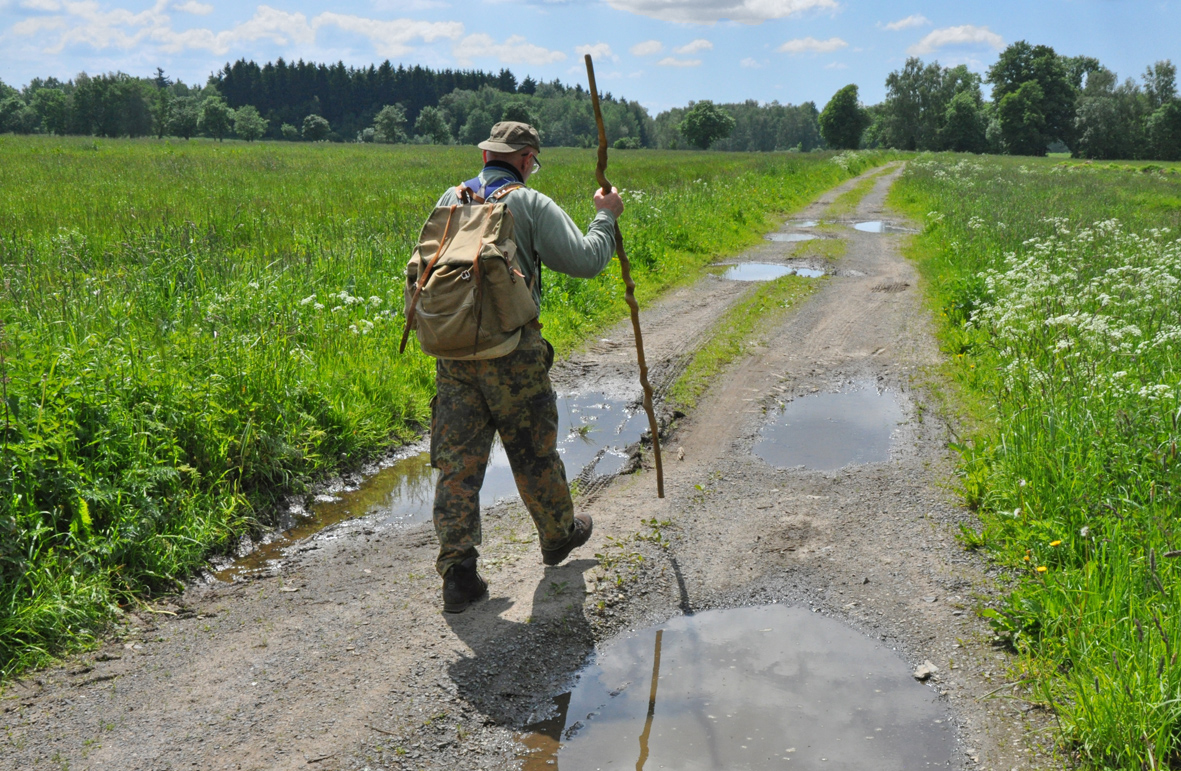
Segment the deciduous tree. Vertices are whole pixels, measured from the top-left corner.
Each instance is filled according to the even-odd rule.
[[[324,141],[328,136],[331,130],[331,126],[327,120],[321,116],[316,114],[309,114],[303,121],[301,133],[304,140],[313,142]]]
[[[728,137],[734,128],[735,120],[726,110],[709,100],[701,100],[691,105],[680,122],[679,129],[681,134],[692,144],[700,149],[708,149],[713,142]]]
[[[1008,152],[1026,155],[1045,155],[1047,145],[1056,140],[1071,146],[1075,135],[1074,117],[1078,92],[1067,69],[1067,61],[1057,55],[1053,48],[1044,45],[1034,46],[1025,41],[1018,41],[1003,51],[988,72],[988,81],[993,84],[993,99],[998,107],[1001,126]],[[1014,96],[1024,88],[1024,92],[1016,100],[1010,99],[1006,108],[1006,98]],[[1037,84],[1037,90],[1025,87],[1030,83]]]
[[[451,140],[451,133],[442,110],[436,107],[425,107],[419,114],[414,126],[415,134],[420,137],[429,137],[431,142],[435,144],[449,144]]]
[[[262,117],[256,108],[250,105],[245,105],[234,111],[234,130],[238,137],[249,142],[259,139],[265,134],[268,127],[268,121]]]
[[[406,113],[404,108],[400,103],[399,104],[385,105],[375,118],[373,127],[375,132],[375,139],[380,142],[389,143],[400,143],[408,141],[405,130],[406,120]]]
[[[200,130],[207,135],[221,141],[229,133],[234,116],[233,112],[219,95],[214,94],[205,97],[202,102],[199,123]]]
[[[819,117],[819,125],[821,133],[829,147],[833,149],[855,149],[859,147],[862,134],[871,119],[858,102],[858,87],[854,84],[849,84],[836,92],[822,111]]]

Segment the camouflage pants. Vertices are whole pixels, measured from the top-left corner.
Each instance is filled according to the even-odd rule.
[[[438,359],[436,371],[437,395],[432,402],[431,463],[439,472],[432,515],[440,546],[437,568],[441,576],[453,565],[478,554],[476,547],[481,543],[479,497],[495,433],[500,434],[519,492],[537,528],[542,548],[560,547],[572,535],[573,507],[563,463],[556,449],[558,422],[556,398],[548,373],[553,357],[552,349],[536,328],[525,327],[517,350],[504,357],[480,361]]]

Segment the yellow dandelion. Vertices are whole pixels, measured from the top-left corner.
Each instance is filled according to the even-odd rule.
[[[1059,546],[1062,542],[1061,540],[1055,540],[1049,543],[1050,546],[1053,547]]]
[[[1042,573],[1047,572],[1048,569],[1047,566],[1042,565],[1044,566],[1039,566],[1036,568],[1037,572]]]

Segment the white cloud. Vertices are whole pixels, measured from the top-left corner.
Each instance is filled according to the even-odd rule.
[[[847,69],[848,65],[844,63],[838,62],[831,62],[825,65],[825,69]]]
[[[410,19],[378,20],[329,12],[322,13],[310,20],[302,13],[290,13],[265,5],[258,5],[252,19],[220,31],[198,27],[176,32],[167,13],[169,0],[158,0],[152,8],[136,13],[121,9],[102,11],[94,0],[67,1],[57,6],[57,0],[24,0],[28,6],[41,9],[60,8],[60,15],[28,19],[14,26],[12,31],[27,37],[40,32],[54,32],[54,38],[45,42],[47,53],[59,53],[66,48],[81,44],[100,50],[113,47],[129,49],[144,43],[153,43],[163,51],[173,53],[190,49],[206,50],[222,56],[244,43],[263,40],[279,45],[313,44],[320,27],[331,26],[367,38],[378,55],[388,57],[403,56],[413,50],[409,43],[418,40],[429,42],[442,38],[454,40],[463,36],[464,28],[461,22],[423,22]],[[198,0],[187,0],[174,9],[191,14],[206,14],[214,9]]]
[[[60,3],[55,0],[23,0],[20,4],[20,8],[48,12],[58,12],[61,8]]]
[[[199,2],[196,0],[189,0],[181,4],[173,5],[174,9],[180,11],[196,15],[207,15],[214,10],[213,6],[208,4]]]
[[[577,46],[575,50],[578,55],[583,56],[590,54],[594,60],[605,60],[618,61],[619,57],[613,53],[612,48],[606,43],[600,42],[593,45],[585,45]]]
[[[504,64],[522,64],[543,65],[567,59],[565,53],[544,48],[527,42],[524,37],[517,35],[511,36],[502,43],[496,43],[490,35],[479,33],[468,36],[455,46],[452,53],[462,66],[470,66],[474,58],[494,58]]]
[[[741,60],[740,66],[747,68],[751,68],[756,69],[761,68],[766,65],[750,57],[748,57]]]
[[[784,18],[810,11],[830,10],[835,12],[839,7],[837,0],[606,0],[615,9],[666,21],[681,23],[711,24],[724,19],[750,24],[758,24],[767,20]]]
[[[777,51],[794,55],[805,53],[829,53],[847,47],[848,43],[842,39],[835,37],[822,41],[809,36],[805,38],[787,41],[776,49]]]
[[[698,53],[705,50],[712,50],[714,46],[709,40],[699,38],[683,46],[676,48],[675,53],[683,55],[690,55]]]
[[[943,47],[950,46],[974,46],[985,45],[1000,51],[1004,46],[1003,38],[986,27],[977,27],[972,24],[933,30],[918,43],[909,47],[907,53],[915,56],[929,54]]]
[[[664,49],[663,44],[657,40],[649,40],[635,45],[630,48],[630,53],[634,56],[647,56],[661,53]]]
[[[658,62],[658,66],[675,67],[694,67],[702,64],[702,60],[696,59],[678,59],[674,57],[666,57]]]
[[[931,22],[924,16],[920,14],[913,14],[903,19],[888,23],[883,27],[887,30],[894,31],[898,31],[915,27],[929,25]]]
[[[312,24],[314,28],[329,25],[366,37],[373,43],[375,51],[380,57],[402,57],[414,49],[408,43],[419,39],[428,43],[440,39],[456,40],[463,34],[464,28],[461,22],[426,22],[407,19],[380,21],[356,16],[331,13],[322,13],[314,19]]]

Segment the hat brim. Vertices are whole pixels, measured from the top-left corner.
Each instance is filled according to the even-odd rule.
[[[486,140],[476,145],[479,149],[496,152],[507,153],[516,152],[527,147],[533,149],[540,154],[541,149],[531,144],[524,143],[518,144],[510,144]]]

